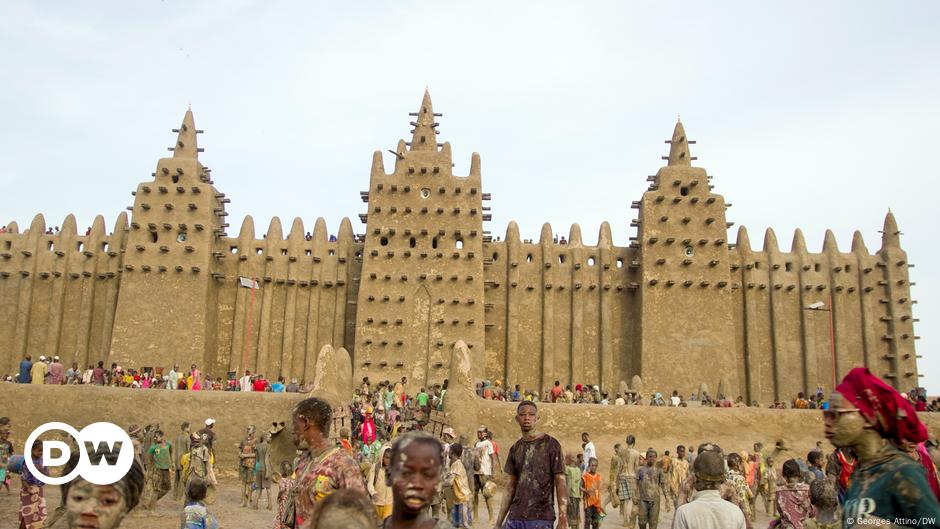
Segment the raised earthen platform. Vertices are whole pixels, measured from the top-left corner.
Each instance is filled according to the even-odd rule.
[[[40,386],[0,384],[0,407],[12,420],[16,453],[22,451],[22,444],[33,429],[46,422],[61,421],[79,428],[92,422],[107,421],[123,426],[158,422],[171,439],[175,438],[180,422],[189,421],[198,428],[208,416],[216,420],[218,468],[223,476],[236,470],[236,446],[249,423],[265,429],[275,420],[289,422],[291,409],[305,395],[291,394],[141,390],[78,386]],[[813,410],[775,410],[756,408],[670,408],[560,404],[542,404],[540,428],[559,439],[565,450],[580,451],[580,432],[590,431],[605,469],[614,444],[623,442],[627,433],[637,436],[637,449],[674,450],[677,444],[695,445],[705,440],[716,442],[727,450],[750,450],[755,441],[763,441],[767,455],[777,440],[783,439],[792,450],[790,457],[804,457],[817,441],[824,439],[821,413]],[[504,450],[520,435],[514,420],[515,404],[477,400],[464,407],[455,425],[458,431],[473,438],[476,426],[482,424],[492,430],[500,447]],[[275,460],[290,459],[294,455],[289,433],[286,429],[274,440]],[[933,436],[940,430],[940,418],[935,414],[921,414]]]

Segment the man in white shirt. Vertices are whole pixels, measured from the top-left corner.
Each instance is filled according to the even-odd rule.
[[[244,376],[240,378],[239,383],[240,387],[240,391],[244,392],[248,392],[252,391],[252,387],[251,374],[249,370],[246,370]]]
[[[178,387],[179,376],[178,369],[178,365],[174,365],[170,371],[167,376],[167,389],[176,390]]]
[[[678,395],[678,394],[677,390],[674,390],[671,397],[670,396],[671,404],[673,407],[677,407],[681,404],[681,399]]]
[[[493,456],[495,453],[492,442],[487,437],[487,428],[484,426],[480,426],[477,431],[478,441],[475,446],[475,450],[476,456],[479,460],[479,470],[474,472],[473,500],[473,519],[478,521],[478,506],[480,496],[483,496],[487,511],[489,520],[492,520],[494,515],[492,507],[492,496],[488,497],[483,493],[485,486],[492,480],[493,472]]]
[[[597,458],[596,451],[594,444],[590,439],[588,432],[583,432],[581,436],[583,444],[583,457],[585,462],[589,462],[591,458]]]
[[[706,451],[698,455],[693,464],[693,468],[695,479],[694,486],[696,490],[690,502],[680,506],[676,511],[673,523],[673,529],[746,529],[744,516],[740,508],[734,504],[722,499],[718,489],[726,478],[724,460],[718,452]]]

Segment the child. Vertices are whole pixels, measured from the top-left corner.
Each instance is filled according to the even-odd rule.
[[[581,495],[582,483],[581,470],[576,466],[574,456],[568,452],[565,456],[566,475],[569,495],[567,512],[568,524],[570,529],[579,529],[580,525],[581,511]]]
[[[6,488],[8,494],[11,494],[10,485],[10,472],[8,471],[9,459],[13,452],[13,445],[9,438],[9,419],[3,416],[0,420],[0,485]]]
[[[802,472],[796,460],[790,459],[783,464],[783,474],[786,484],[777,489],[775,499],[775,505],[780,517],[770,524],[777,529],[804,529],[803,523],[805,519],[814,515],[815,510],[811,504],[808,485],[801,482]]]
[[[776,492],[778,476],[774,467],[774,459],[769,456],[765,459],[765,466],[760,481],[758,490],[763,499],[766,514],[771,517],[776,517],[776,511],[774,501]]]
[[[450,446],[449,453],[450,459],[449,472],[452,482],[452,487],[454,499],[454,503],[450,515],[452,526],[456,528],[470,528],[470,523],[467,515],[471,494],[467,473],[461,458],[463,451],[463,447],[458,443],[454,443]]]
[[[37,477],[24,465],[21,472],[21,487],[19,517],[20,527],[29,529],[34,527],[39,528],[43,527],[47,516],[46,504],[44,496],[44,483]],[[42,442],[37,440],[31,447],[30,456],[38,472],[44,475],[48,475],[42,460]]]
[[[148,449],[148,454],[153,458],[148,474],[149,487],[143,505],[145,510],[153,510],[157,501],[170,491],[172,485],[170,476],[171,460],[171,443],[165,440],[164,431],[156,430],[153,443]]]
[[[436,520],[428,515],[429,507],[436,495],[444,462],[443,447],[437,439],[423,432],[409,432],[396,439],[391,448],[390,464],[387,475],[387,484],[392,487],[393,499],[393,507],[391,516],[385,519],[382,525],[383,529],[402,529],[406,527],[418,529],[452,529],[449,522]]]
[[[386,472],[389,465],[390,455],[389,451],[390,447],[386,445],[381,448],[376,462],[370,466],[367,476],[366,485],[379,521],[383,520],[391,514],[392,506],[392,495],[391,490],[386,481]]]
[[[373,529],[377,526],[373,515],[374,509],[368,497],[362,491],[350,489],[341,489],[323,499],[321,505],[314,512],[309,527],[319,529]]]
[[[841,514],[838,501],[838,486],[834,478],[826,478],[814,480],[810,485],[810,492],[811,502],[816,511],[815,517],[806,520],[804,526],[807,529],[837,529],[841,527]]]
[[[584,507],[585,529],[599,529],[602,518],[603,512],[601,504],[601,478],[597,471],[598,462],[596,458],[592,457],[588,460],[588,467],[582,476],[582,483],[581,490],[584,500]]]
[[[744,474],[744,460],[739,453],[733,452],[727,455],[728,477],[736,496],[736,501],[732,502],[740,507],[745,517],[746,525],[752,527],[753,517],[750,508],[752,496]]]
[[[653,449],[649,447],[643,460],[643,466],[637,469],[637,484],[639,500],[637,504],[639,508],[637,516],[640,529],[650,529],[658,527],[660,507],[660,499],[663,494],[663,489],[666,484],[666,479],[661,467],[657,463],[658,453]]]
[[[204,502],[208,490],[206,482],[195,477],[188,485],[186,493],[186,505],[183,510],[180,517],[180,529],[218,529],[218,522],[216,518],[208,512]]]
[[[280,522],[283,520],[287,504],[289,492],[293,485],[294,480],[293,475],[292,466],[290,461],[285,460],[281,462],[280,471],[273,474],[273,481],[278,485],[277,504],[278,505],[275,529],[291,529]]]

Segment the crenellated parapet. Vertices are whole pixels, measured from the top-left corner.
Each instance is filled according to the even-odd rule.
[[[800,230],[795,230],[789,252],[781,252],[772,229],[767,230],[761,251],[752,250],[745,228],[739,230],[731,267],[734,289],[742,307],[741,348],[748,375],[747,391],[753,400],[764,402],[789,399],[798,392],[813,393],[818,385],[828,392],[850,368],[863,365],[902,388],[909,389],[918,385],[915,356],[906,254],[899,247],[893,215],[886,217],[882,248],[874,254],[869,253],[859,232],[855,232],[850,252],[841,252],[831,229],[826,231],[821,253],[810,253]]]
[[[60,356],[65,363],[78,362],[83,367],[109,350],[111,326],[113,322],[113,301],[119,283],[127,230],[126,214],[121,213],[111,232],[106,231],[103,217],[97,216],[90,227],[79,235],[74,215],[69,215],[53,230],[49,230],[42,215],[37,215],[26,230],[20,233],[16,222],[7,223],[5,232],[0,234],[0,298],[6,301],[0,305],[0,366],[4,372],[12,370],[24,354]]]
[[[583,245],[580,226],[572,225],[565,243],[557,242],[550,224],[543,225],[538,243],[522,241],[517,223],[509,222],[504,240],[485,244],[486,283],[487,377],[521,384],[529,388],[548,388],[557,380],[570,384],[586,382],[615,387],[633,367],[635,341],[629,329],[635,324],[639,268],[636,248],[613,245],[609,223],[600,226],[597,245]]]
[[[262,373],[278,373],[287,378],[308,379],[315,365],[317,352],[326,344],[334,344],[339,348],[352,341],[352,325],[355,320],[355,301],[360,274],[362,245],[356,238],[349,220],[344,218],[337,232],[330,234],[323,218],[318,218],[311,233],[307,232],[301,219],[295,218],[286,237],[279,218],[272,219],[264,236],[256,239],[253,219],[249,215],[243,221],[237,238],[221,238],[213,275],[223,307],[232,307],[219,319],[217,361],[230,371],[250,370]]]

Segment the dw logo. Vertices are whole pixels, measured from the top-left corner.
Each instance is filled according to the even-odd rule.
[[[24,454],[29,454],[30,449],[41,434],[54,430],[64,431],[74,439],[79,449],[79,463],[69,474],[59,477],[47,476],[39,472],[30,457],[25,457],[25,463],[30,472],[45,484],[58,485],[71,481],[79,475],[88,482],[98,485],[107,485],[117,482],[130,470],[134,460],[133,442],[127,433],[116,425],[106,422],[91,423],[80,431],[67,424],[59,422],[50,422],[42,425],[31,433],[26,441]],[[71,447],[64,442],[56,440],[43,440],[42,445],[42,462],[47,467],[56,467],[65,465],[71,456]],[[57,450],[58,454],[53,458],[52,450]]]

